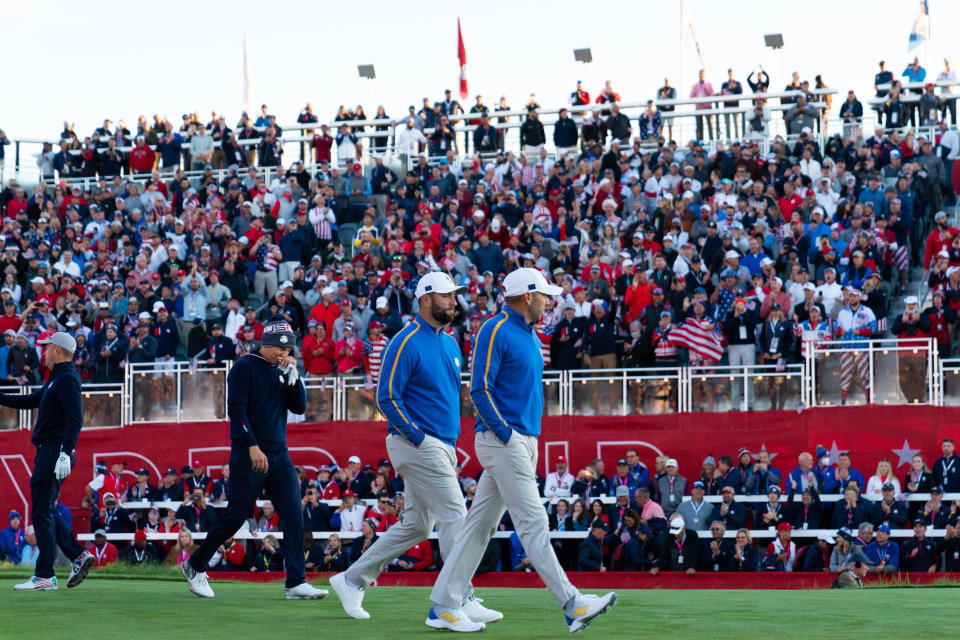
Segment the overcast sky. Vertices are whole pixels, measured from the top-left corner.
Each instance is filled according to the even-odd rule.
[[[282,124],[291,123],[308,100],[322,119],[331,118],[339,104],[362,104],[370,117],[381,103],[394,118],[424,98],[439,99],[446,87],[457,91],[456,3],[402,3],[380,0],[357,3],[250,2],[210,3],[170,0],[162,3],[0,0],[1,58],[6,79],[0,99],[0,125],[10,138],[56,138],[64,120],[74,121],[80,136],[87,135],[106,117],[133,125],[139,114],[161,114],[178,123],[183,112],[199,111],[205,119],[215,108],[233,125],[242,110],[242,33],[248,34],[254,106],[266,102]],[[608,2],[491,2],[470,4],[483,9],[459,10],[466,47],[470,94],[482,93],[489,105],[505,94],[511,106],[520,107],[532,91],[544,107],[563,103],[580,78],[594,96],[607,78],[628,102],[651,97],[666,75],[687,94],[699,64],[690,50],[681,55],[680,0]],[[820,72],[828,85],[868,97],[880,58],[898,75],[912,58],[906,43],[918,4],[912,0],[809,0],[793,3],[752,0],[688,0],[687,6],[705,58],[709,79],[718,87],[730,65],[741,82],[759,62],[771,73],[773,89],[782,89],[794,69],[810,80]],[[960,23],[960,1],[930,0],[932,25],[926,64],[934,77],[942,68],[942,58],[954,51],[947,27]],[[785,47],[777,53],[763,47],[762,34],[783,32]],[[573,61],[572,48],[592,47],[594,63],[585,65]],[[371,82],[358,78],[356,64],[374,63],[378,79]]]

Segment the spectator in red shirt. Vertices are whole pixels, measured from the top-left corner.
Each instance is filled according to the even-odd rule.
[[[144,136],[141,135],[136,137],[136,145],[130,154],[130,168],[133,173],[151,173],[155,163],[155,153],[146,143]]]
[[[429,540],[425,540],[412,547],[399,557],[390,567],[390,571],[424,571],[428,570],[433,566],[434,558],[432,546]]]
[[[794,184],[789,181],[785,181],[783,185],[784,196],[778,199],[778,205],[782,215],[785,220],[790,220],[793,211],[803,203],[803,199],[795,192]]]
[[[337,363],[337,370],[339,374],[346,375],[359,374],[363,372],[363,343],[354,334],[353,326],[352,322],[347,322],[343,326],[344,337],[335,344],[335,355]]]
[[[14,301],[8,298],[4,303],[3,308],[3,314],[0,318],[0,332],[4,333],[9,330],[16,332],[18,331],[22,323],[20,316],[16,312],[16,305]]]
[[[310,142],[310,146],[315,150],[316,162],[318,164],[331,161],[331,148],[334,141],[333,137],[329,135],[329,128],[326,123],[321,126],[321,132],[314,135]]]
[[[107,540],[106,533],[102,528],[94,531],[95,539],[95,543],[86,549],[95,557],[94,568],[99,569],[111,564],[116,563],[118,559],[118,551],[116,547]]]
[[[311,311],[309,319],[323,323],[326,327],[326,336],[332,336],[334,323],[341,314],[341,306],[334,300],[335,290],[332,286],[327,286],[322,289],[320,302],[315,305]]]
[[[309,375],[316,376],[327,376],[333,372],[335,363],[335,346],[332,340],[327,334],[326,324],[312,319],[308,325],[308,333],[304,338],[302,349],[302,355],[304,367]]]

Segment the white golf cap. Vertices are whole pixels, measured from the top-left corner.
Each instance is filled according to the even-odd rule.
[[[678,467],[678,464],[676,459],[672,458],[669,458],[665,464],[665,467]]]
[[[361,459],[357,456],[353,455],[348,458],[348,463],[354,463],[358,464],[361,463]]]
[[[670,521],[669,534],[676,534],[685,528],[685,522],[684,518],[680,515],[675,515]]]
[[[138,317],[141,320],[151,320],[152,318],[150,313],[145,311],[139,314]]]
[[[835,544],[835,538],[831,534],[827,533],[822,533],[818,535],[817,539],[827,542],[829,544]]]
[[[725,256],[726,259],[736,259],[740,257],[739,253],[736,251],[731,249],[726,251]]]
[[[37,344],[53,344],[72,354],[76,351],[76,341],[70,334],[63,332],[57,332],[45,338],[37,340]]]
[[[154,304],[153,308],[153,312],[156,313],[166,308],[163,302],[161,301],[156,301]]]
[[[917,296],[908,296],[904,299],[904,303],[907,305],[919,305],[919,300]]]
[[[376,299],[375,303],[375,307],[378,309],[388,307],[389,305],[387,298],[383,296],[381,296]]]
[[[812,282],[808,282],[803,285],[803,290],[815,291],[816,287]]]
[[[415,294],[418,299],[429,293],[447,294],[453,292],[460,293],[466,290],[466,287],[458,286],[447,273],[441,272],[430,272],[421,277],[417,285]]]
[[[516,296],[535,291],[552,296],[558,295],[562,293],[562,288],[548,283],[540,271],[533,268],[520,268],[507,275],[503,281],[504,295],[508,297]]]

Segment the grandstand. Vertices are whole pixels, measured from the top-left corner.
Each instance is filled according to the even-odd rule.
[[[402,479],[373,464],[383,456],[381,416],[372,395],[386,342],[416,315],[417,280],[430,271],[444,271],[468,287],[447,330],[463,349],[464,381],[479,324],[500,310],[505,273],[522,266],[536,267],[563,289],[534,328],[542,345],[545,403],[541,480],[556,550],[568,570],[576,571],[587,518],[579,507],[607,519],[624,537],[606,542],[609,570],[647,570],[660,553],[646,521],[625,522],[628,509],[645,514],[645,502],[707,505],[706,543],[719,520],[723,562],[705,556],[697,571],[784,570],[768,552],[785,523],[806,549],[819,539],[831,545],[820,568],[831,571],[831,551],[885,526],[904,546],[925,535],[937,541],[929,555],[897,557],[900,571],[958,571],[955,520],[960,515],[960,478],[937,468],[948,456],[955,407],[960,405],[957,312],[960,311],[959,169],[952,80],[878,83],[877,97],[850,96],[835,115],[834,89],[799,84],[788,90],[714,94],[688,98],[608,97],[585,103],[499,109],[440,100],[403,118],[343,113],[324,123],[308,112],[288,123],[265,111],[229,126],[222,116],[208,122],[187,114],[182,124],[141,117],[132,130],[109,122],[88,135],[66,128],[58,138],[9,140],[0,196],[4,243],[0,351],[3,392],[27,393],[44,383],[38,338],[57,329],[77,335],[76,363],[84,380],[83,472],[106,460],[125,514],[105,537],[120,550],[132,545],[138,530],[161,556],[175,545],[183,527],[183,491],[198,481],[210,510],[227,505],[214,483],[225,479],[226,378],[233,361],[256,345],[266,318],[282,314],[299,334],[297,351],[309,398],[307,416],[290,426],[306,506],[317,489],[313,535],[321,546],[334,535],[345,548],[363,532],[342,527],[340,491],[354,490],[385,529],[402,495]],[[0,408],[0,504],[28,512],[20,465],[27,468],[32,413]],[[70,477],[64,501],[84,539],[94,542],[102,494],[83,498],[86,479]],[[283,539],[264,502],[237,537],[248,557],[223,570],[247,570],[267,533]],[[501,572],[511,569],[511,522],[494,536]],[[479,470],[469,444],[460,445],[465,500]],[[572,487],[550,492],[559,456],[570,458]],[[678,459],[686,490],[664,492],[668,460]],[[759,549],[751,561],[732,551],[741,531]],[[464,385],[460,404],[465,431],[475,416]],[[334,497],[318,469],[333,465]],[[870,473],[889,450],[901,457]],[[855,551],[832,551],[843,568]],[[138,495],[133,480],[145,474],[149,486]],[[358,453],[370,468],[343,462]]]

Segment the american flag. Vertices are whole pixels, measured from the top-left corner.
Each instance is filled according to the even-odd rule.
[[[681,325],[673,329],[669,335],[670,342],[685,347],[693,353],[718,362],[722,358],[723,352],[718,335],[714,330],[707,327],[711,323],[707,320],[698,320],[694,318],[689,318]]]

